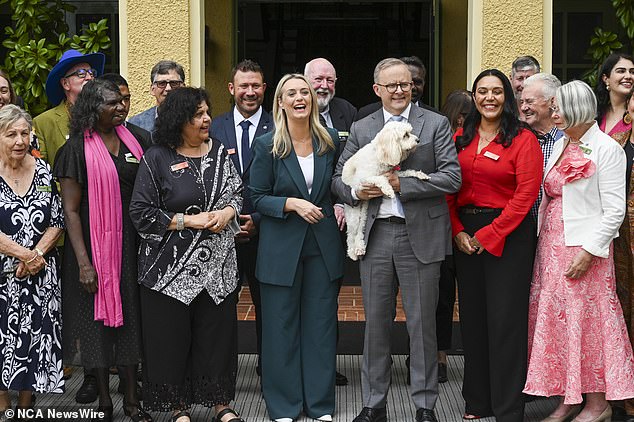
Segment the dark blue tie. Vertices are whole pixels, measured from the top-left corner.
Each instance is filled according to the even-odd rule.
[[[252,122],[245,120],[238,124],[242,127],[241,146],[242,170],[243,174],[251,160],[252,156],[250,147],[249,136],[249,128]]]

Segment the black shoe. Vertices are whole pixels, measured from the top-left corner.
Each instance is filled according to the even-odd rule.
[[[627,416],[624,408],[619,406],[612,406],[612,421],[617,422],[621,422],[626,421]]]
[[[387,422],[386,409],[384,408],[372,408],[364,407],[359,414],[352,422]]]
[[[448,381],[447,368],[447,364],[443,363],[439,363],[438,366],[438,382],[440,383],[444,383]]]
[[[346,376],[343,374],[337,371],[336,373],[335,384],[338,386],[344,386],[348,384],[348,380]]]
[[[430,409],[421,408],[416,411],[416,416],[415,421],[418,422],[438,422],[435,415],[434,410]]]
[[[98,389],[97,384],[96,377],[89,375],[84,374],[84,379],[82,384],[75,396],[75,400],[77,403],[84,404],[91,403],[97,400],[98,394]]]

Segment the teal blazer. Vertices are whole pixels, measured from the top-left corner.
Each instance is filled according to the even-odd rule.
[[[339,143],[337,132],[332,129],[328,129],[336,148],[322,155],[317,154],[318,145],[313,139],[314,159],[314,172],[313,185],[310,196],[295,151],[283,159],[273,157],[272,152],[273,131],[255,139],[253,144],[254,156],[250,171],[250,182],[251,198],[255,208],[261,215],[256,276],[261,283],[292,287],[307,231],[312,230],[332,282],[343,276],[343,263],[344,255],[339,231],[335,219],[330,187],[332,175],[337,161]],[[322,208],[324,218],[315,224],[310,224],[294,212],[287,213],[282,210],[288,197],[303,198]]]

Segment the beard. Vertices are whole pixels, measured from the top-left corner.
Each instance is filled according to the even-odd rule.
[[[315,91],[318,95],[317,96],[317,101],[319,109],[322,110],[326,108],[334,96],[334,88],[332,94],[328,89],[324,88],[320,88]],[[328,94],[324,97],[320,96],[319,94]]]

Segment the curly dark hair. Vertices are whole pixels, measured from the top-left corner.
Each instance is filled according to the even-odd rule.
[[[611,72],[620,59],[625,59],[634,63],[634,58],[630,55],[623,53],[612,53],[603,63],[598,72],[595,89],[595,92],[597,100],[597,119],[600,121],[607,112],[610,107],[610,101],[609,92],[606,87],[606,85],[602,78],[604,75],[608,77],[610,76]]]
[[[524,126],[520,121],[518,117],[518,111],[516,99],[509,81],[506,75],[497,69],[488,69],[481,72],[476,78],[473,83],[471,92],[475,94],[478,83],[484,76],[493,76],[499,79],[502,83],[504,91],[504,101],[501,119],[500,132],[500,136],[495,142],[499,143],[506,148],[512,144],[512,139],[517,136],[520,130]],[[466,117],[463,125],[464,131],[462,136],[456,138],[456,146],[459,150],[469,145],[475,136],[477,129],[482,117],[476,106],[473,106]]]
[[[121,95],[119,88],[115,83],[109,80],[101,79],[93,79],[85,84],[77,98],[77,100],[71,109],[70,128],[70,137],[83,136],[85,129],[94,129],[100,117],[101,112],[101,108],[105,101],[105,92],[112,92]]]
[[[191,122],[197,111],[199,105],[204,101],[210,109],[208,113],[211,113],[210,101],[207,92],[202,88],[185,87],[170,91],[165,99],[158,108],[158,116],[155,123],[155,131],[153,134],[153,139],[156,144],[163,145],[175,149],[183,144],[182,131],[185,124]]]

